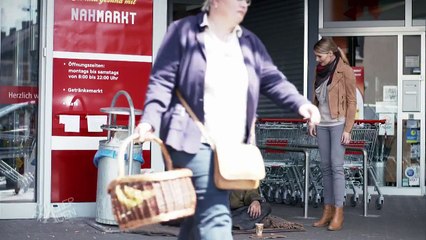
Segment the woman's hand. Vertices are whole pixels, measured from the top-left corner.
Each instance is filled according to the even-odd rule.
[[[139,123],[136,128],[135,127],[134,133],[138,133],[139,137],[138,140],[139,142],[143,142],[152,135],[154,131],[152,126],[150,124],[146,123]]]
[[[343,132],[341,139],[341,143],[345,145],[349,144],[351,140],[351,134],[347,132]]]
[[[316,106],[310,103],[306,103],[300,106],[298,111],[301,116],[311,124],[316,125],[318,125],[320,122],[321,117],[318,109]]]
[[[317,134],[316,129],[316,125],[314,124],[309,123],[308,126],[309,135],[312,136],[316,136]]]
[[[249,205],[248,210],[249,211],[247,211],[250,217],[255,218],[259,217],[261,214],[261,206],[259,201],[256,200],[254,201]]]

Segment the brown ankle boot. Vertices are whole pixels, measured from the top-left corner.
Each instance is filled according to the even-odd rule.
[[[343,211],[343,207],[336,207],[335,209],[335,213],[332,220],[331,221],[328,227],[328,230],[333,231],[337,231],[341,229],[343,225],[344,216]]]
[[[321,219],[313,224],[314,227],[324,227],[328,225],[332,219],[334,215],[335,209],[336,208],[332,205],[327,205],[329,204],[325,205],[324,206],[323,210],[323,214],[321,218]]]

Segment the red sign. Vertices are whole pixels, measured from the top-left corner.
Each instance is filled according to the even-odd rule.
[[[38,87],[16,86],[0,86],[0,104],[12,104],[28,102],[29,103],[34,103],[39,100],[38,99]]]
[[[353,69],[356,80],[356,88],[357,110],[355,117],[355,119],[364,119],[364,67],[362,66],[353,66],[352,69]]]
[[[363,97],[364,95],[364,67],[362,66],[353,66],[352,69],[353,69],[356,80],[356,84],[357,88],[360,92]]]
[[[115,94],[121,90],[126,90],[132,98],[133,104],[135,108],[141,109],[143,104],[151,65],[152,63],[97,60],[54,59],[53,64],[54,71],[53,78],[57,80],[53,84],[53,105],[52,109],[53,119],[53,136],[90,136],[105,135],[105,133],[98,133],[88,132],[87,127],[87,122],[85,118],[88,115],[93,115],[106,114],[99,111],[101,107],[109,107]],[[64,125],[59,122],[59,115],[80,115],[80,132],[64,132]],[[125,107],[129,107],[126,98],[122,97],[117,100],[116,106]]]
[[[113,98],[120,89],[126,91],[131,97],[135,108],[141,109],[142,107],[150,73],[152,57],[153,0],[55,0],[53,63],[52,143],[52,202],[59,202],[71,197],[77,202],[86,202],[95,201],[96,191],[96,170],[92,162],[96,147],[86,147],[95,140],[106,135],[106,131],[102,131],[99,127],[105,120],[106,113],[102,113],[100,109],[111,105]],[[114,107],[130,107],[125,97],[120,96]],[[129,116],[117,116],[117,125],[129,125]],[[149,158],[144,150],[145,166],[150,167]],[[81,188],[82,184],[88,188]]]
[[[54,51],[62,51],[119,54],[142,55],[152,56],[152,51],[153,5],[152,0],[93,0],[89,1],[81,0],[55,0],[54,33]]]

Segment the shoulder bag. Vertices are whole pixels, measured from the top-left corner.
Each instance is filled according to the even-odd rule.
[[[208,134],[203,124],[199,120],[187,103],[179,91],[177,89],[176,93],[181,103],[198,127],[203,135],[207,140],[214,153],[214,180],[217,188],[227,190],[250,189],[255,189],[259,187],[259,182],[266,176],[263,158],[259,149],[255,145],[242,143],[231,144],[226,144],[214,143]]]

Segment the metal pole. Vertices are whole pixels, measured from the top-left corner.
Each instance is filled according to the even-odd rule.
[[[304,180],[305,184],[304,189],[304,218],[308,218],[308,204],[309,184],[309,154],[307,150],[302,148],[294,147],[288,147],[268,146],[261,146],[263,145],[257,147],[260,149],[264,149],[279,150],[291,152],[299,152],[304,153],[305,163],[305,173]]]
[[[366,217],[367,217],[368,214],[367,214],[368,188],[368,170],[367,161],[368,163],[367,155],[367,151],[364,149],[362,149],[363,157],[363,168],[364,172],[363,191],[364,207],[363,216]]]
[[[128,102],[129,108],[128,115],[129,113],[128,130],[128,136],[132,136],[135,125],[135,111],[134,107],[133,102],[129,93],[123,90],[119,90],[114,96],[111,103],[111,109],[114,108],[118,98],[122,95],[126,98],[127,102]],[[133,152],[133,148],[134,144],[130,144],[127,154],[128,156],[128,175],[132,175]],[[115,125],[116,123],[116,114],[109,113],[108,124],[111,125],[112,121]],[[110,140],[111,136],[111,134],[109,130],[108,132],[108,141]],[[127,114],[127,112],[122,112],[123,114]],[[110,120],[113,116],[114,120]]]
[[[308,218],[308,203],[309,185],[309,180],[310,166],[309,155],[308,151],[304,150],[305,158],[305,176],[304,178],[305,182],[305,186],[304,205],[304,217],[305,219]]]
[[[280,150],[292,152],[303,152],[305,159],[305,185],[304,189],[305,193],[304,200],[304,218],[308,218],[308,204],[309,182],[309,152],[305,149],[316,149],[319,147],[316,145],[310,145],[300,144],[295,147],[288,147],[266,146],[257,146],[261,149],[265,149]],[[346,147],[347,150],[353,151],[357,151],[362,152],[363,158],[363,169],[364,173],[363,190],[364,205],[363,208],[363,216],[366,217],[368,216],[367,203],[368,205],[368,166],[367,151],[362,148],[358,148]]]

